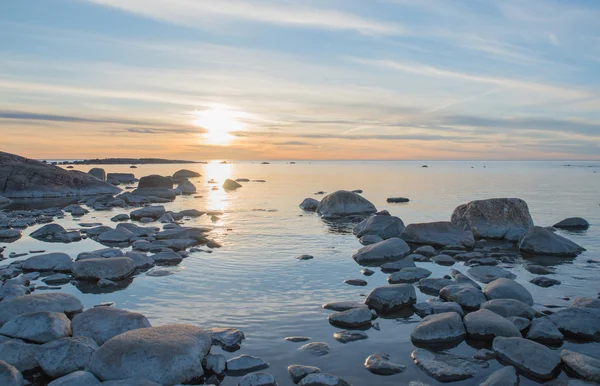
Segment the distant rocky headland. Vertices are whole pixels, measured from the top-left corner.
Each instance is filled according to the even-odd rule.
[[[89,159],[83,160],[65,161],[59,162],[56,164],[67,165],[82,165],[101,164],[105,165],[128,164],[193,164],[200,163],[205,164],[206,162],[201,161],[179,160],[175,160],[156,158],[106,158],[104,159]]]

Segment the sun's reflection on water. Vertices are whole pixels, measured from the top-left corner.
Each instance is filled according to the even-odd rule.
[[[226,179],[231,178],[232,166],[231,164],[224,164],[220,163],[220,160],[216,160],[204,165],[204,175],[207,179],[207,181],[214,181],[214,183],[207,183],[208,187],[207,200],[208,207],[206,208],[210,211],[219,211],[224,212],[229,206],[229,199],[225,191],[222,186]],[[216,187],[219,189],[214,190],[212,189]]]

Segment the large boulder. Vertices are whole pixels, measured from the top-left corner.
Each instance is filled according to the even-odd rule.
[[[64,313],[70,316],[83,311],[83,305],[77,298],[69,294],[55,292],[57,293],[44,293],[27,295],[21,296],[0,302],[0,326],[8,321],[18,316],[35,312],[44,311]]]
[[[168,199],[174,199],[176,194],[173,190],[173,182],[170,177],[165,177],[158,175],[148,175],[140,178],[137,189],[132,192],[134,195],[147,196],[151,196]]]
[[[194,325],[169,325],[131,330],[114,337],[102,345],[93,356],[88,369],[102,381],[116,380],[130,378],[144,378],[162,384],[194,383],[204,375],[202,361],[211,349],[211,338],[204,330]]]
[[[385,215],[373,215],[364,220],[353,228],[353,232],[356,237],[360,238],[366,235],[377,235],[383,239],[396,238],[401,234],[405,227],[405,226],[401,219],[395,216]]]
[[[102,279],[114,281],[123,279],[131,275],[135,269],[135,265],[132,259],[125,257],[116,257],[112,258],[94,258],[78,260],[74,263],[72,272],[74,277],[81,280],[100,280]]]
[[[132,330],[151,327],[151,325],[147,318],[142,314],[111,307],[93,307],[79,314],[74,317],[71,324],[74,337],[81,336],[87,337],[93,340],[100,346],[112,338],[125,332]]]
[[[472,232],[463,230],[449,222],[433,222],[429,223],[422,223],[410,224],[405,228],[400,237],[406,241],[413,244],[419,244],[428,245],[436,247],[450,247],[473,248],[475,241]]]
[[[416,293],[414,287],[409,284],[396,284],[379,287],[372,290],[365,300],[365,304],[380,313],[388,313],[398,310],[416,303]]]
[[[176,190],[181,192],[181,194],[186,195],[188,195],[196,193],[197,189],[193,183],[186,179],[187,180],[183,180],[177,187]]]
[[[571,230],[584,230],[589,228],[589,222],[583,218],[577,217],[571,217],[573,218],[568,218],[561,221],[553,225],[554,228],[564,229]]]
[[[39,347],[37,344],[30,344],[18,339],[11,339],[4,337],[0,341],[0,360],[5,361],[5,362],[23,372],[37,368],[39,365],[36,359],[36,353]]]
[[[516,241],[533,226],[533,221],[526,202],[517,198],[492,198],[494,199],[478,200],[474,201],[458,206],[454,211],[451,217],[451,222],[462,229],[471,231],[476,238],[505,239],[512,241]]]
[[[361,215],[374,213],[377,211],[375,206],[369,201],[360,195],[349,191],[339,190],[324,197],[318,205],[317,212],[326,218],[331,217],[340,217],[352,215]]]
[[[79,370],[85,369],[89,363],[98,346],[94,341],[86,337],[65,337],[42,345],[36,353],[36,358],[40,366],[45,373],[53,378],[57,378]]]
[[[547,381],[553,379],[560,371],[559,367],[561,363],[560,356],[554,351],[541,344],[519,337],[496,337],[493,341],[492,346],[499,360],[515,367],[520,371],[525,374],[541,381]]]
[[[118,184],[122,183],[127,184],[132,183],[137,181],[134,174],[130,173],[107,173],[106,178],[107,182],[108,182],[112,184]]]
[[[70,256],[64,253],[55,252],[57,253],[51,253],[33,256],[25,260],[22,267],[23,271],[46,271],[67,272],[71,271],[73,262]]]
[[[9,198],[41,198],[95,195],[102,194],[115,194],[121,191],[114,186],[99,180],[89,174],[77,171],[68,171],[54,165],[3,152],[0,152],[0,195]]]
[[[37,343],[45,343],[71,335],[71,330],[70,321],[64,313],[41,311],[20,315],[6,322],[0,329],[0,335],[20,339]]]
[[[577,244],[545,228],[536,226],[530,229],[522,238],[519,244],[519,248],[521,252],[536,255],[543,255],[563,257],[574,257],[581,253],[585,249]]]
[[[88,174],[102,181],[106,181],[106,173],[104,169],[102,168],[93,168],[88,171]]]
[[[561,351],[560,356],[563,363],[569,372],[574,374],[579,378],[593,382],[600,383],[600,359],[592,357],[565,349]]]
[[[381,263],[387,261],[400,259],[407,255],[410,251],[410,248],[406,242],[398,238],[391,238],[377,243],[368,245],[358,250],[352,257],[358,263],[364,265],[369,265]]]
[[[411,340],[415,343],[428,344],[432,344],[461,341],[466,334],[464,325],[460,314],[453,312],[446,312],[444,313],[434,314],[427,316],[416,326],[411,335]]]
[[[22,386],[24,381],[21,372],[13,366],[4,361],[0,360],[0,383],[4,386]]]
[[[505,278],[499,278],[488,284],[484,290],[484,293],[488,300],[497,299],[514,299],[529,305],[533,305],[533,297],[522,285],[513,280]]]
[[[496,336],[509,337],[521,337],[521,334],[518,328],[509,320],[487,309],[482,309],[468,314],[464,317],[464,323],[466,327],[467,333],[471,338],[487,340],[493,340]]]

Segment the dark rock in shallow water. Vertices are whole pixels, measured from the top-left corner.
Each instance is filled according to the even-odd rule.
[[[314,256],[305,254],[304,255],[300,255],[295,258],[298,260],[310,260],[314,258]]]
[[[0,230],[0,240],[10,242],[16,240],[20,238],[22,234],[22,231],[18,229],[6,229],[4,230]]]
[[[462,307],[457,303],[453,302],[435,301],[428,301],[415,304],[412,307],[416,314],[423,318],[430,315],[443,313],[454,312],[458,314],[462,317],[464,314]]]
[[[356,193],[340,190],[323,197],[316,211],[324,217],[357,215],[361,215],[373,213],[377,211],[373,204],[363,197]]]
[[[408,198],[400,197],[389,197],[391,198],[387,198],[386,202],[391,203],[406,203],[410,201]]]
[[[451,266],[455,264],[456,262],[451,256],[443,254],[438,255],[431,258],[431,261],[439,265],[447,266]]]
[[[453,284],[443,288],[439,294],[440,297],[446,300],[455,302],[459,304],[464,308],[470,310],[475,310],[479,308],[482,303],[486,301],[485,295],[478,289],[468,284]]]
[[[110,259],[101,258],[97,259],[95,258],[80,260],[76,261],[73,265],[73,276],[78,279],[85,280],[97,280],[104,279],[113,281],[123,279],[131,275],[135,269],[135,266],[132,259],[125,257],[115,257]]]
[[[472,359],[451,354],[435,353],[422,349],[417,349],[412,352],[411,356],[416,365],[430,376],[440,382],[451,382],[463,380],[473,377],[476,374],[480,367],[477,362]]]
[[[6,336],[36,343],[45,343],[71,335],[71,328],[69,319],[63,313],[43,311],[39,311],[20,315],[6,322],[0,329],[0,334]]]
[[[165,210],[164,206],[148,206],[132,211],[130,214],[131,219],[135,220],[139,220],[143,218],[151,218],[155,220],[159,218],[165,214]]]
[[[0,152],[0,195],[9,198],[41,198],[94,195],[101,194],[115,194],[121,191],[112,185],[104,182],[86,173],[75,171],[68,171],[59,167],[8,153]]]
[[[191,178],[201,177],[202,175],[199,173],[190,170],[184,169],[180,169],[182,170],[179,170],[173,174],[172,179],[175,181],[180,181],[184,179]]]
[[[435,247],[458,246],[462,248],[472,248],[475,242],[473,235],[471,231],[465,231],[455,226],[449,222],[433,222],[431,223],[424,223],[410,224],[405,228],[400,237],[409,243],[430,245]]]
[[[303,378],[298,384],[300,386],[351,386],[348,382],[337,376],[329,374],[323,373],[313,373],[315,374],[310,374]]]
[[[470,313],[465,316],[464,321],[468,335],[472,338],[476,339],[491,340],[498,336],[507,337],[521,337],[520,331],[512,322],[497,314],[487,309],[481,309],[477,311]]]
[[[406,369],[406,366],[393,363],[390,360],[390,356],[387,354],[373,354],[366,359],[364,364],[365,368],[371,372],[378,375],[391,375],[396,374],[402,372]]]
[[[426,278],[419,280],[417,286],[422,292],[435,295],[439,294],[440,290],[445,287],[449,285],[456,284],[456,283],[449,279],[443,278]]]
[[[343,281],[345,282],[343,283],[354,286],[365,286],[369,283],[367,281],[360,279],[348,279]]]
[[[261,372],[255,372],[257,373],[247,374],[238,382],[238,386],[277,386],[277,382],[276,382],[274,377],[270,374]]]
[[[578,340],[600,342],[600,310],[584,308],[573,307],[558,311],[548,316],[551,322],[555,324],[561,333],[567,337]]]
[[[295,342],[302,342],[307,341],[311,339],[310,337],[298,336],[294,336],[290,337],[286,337],[285,339],[286,341]]]
[[[313,342],[304,345],[298,349],[299,351],[306,352],[313,355],[318,356],[324,356],[328,354],[330,350],[330,348],[328,344],[324,342]]]
[[[476,238],[504,239],[512,241],[516,241],[532,227],[533,223],[528,207],[525,201],[515,198],[495,198],[484,200],[476,200],[460,206],[455,209],[451,217],[451,222],[456,225],[465,230],[472,231]]]
[[[245,354],[231,359],[227,360],[227,374],[235,376],[242,375],[268,368],[270,364],[257,357],[246,355]]]
[[[338,331],[334,333],[334,339],[342,343],[347,343],[360,340],[367,339],[368,339],[368,335],[363,331],[353,331],[341,330],[343,331]]]
[[[377,243],[366,246],[360,249],[352,256],[355,261],[360,264],[365,265],[375,264],[387,261],[396,260],[401,258],[410,252],[410,248],[406,243],[406,242],[398,238],[392,238]]]
[[[385,215],[373,215],[364,220],[353,228],[353,232],[356,237],[360,238],[366,235],[375,235],[380,237],[383,239],[388,239],[394,237],[399,237],[405,227],[405,226],[401,219],[395,216]]]
[[[46,271],[67,272],[71,271],[73,262],[69,255],[56,252],[58,253],[51,253],[33,256],[24,261],[22,267],[24,271]]]
[[[562,333],[558,329],[547,317],[543,317],[539,318],[536,318],[532,320],[530,329],[527,334],[526,338],[532,340],[548,345],[559,345],[563,343],[564,337]]]
[[[333,325],[338,327],[347,328],[359,328],[364,327],[372,325],[371,324],[372,315],[370,310],[366,308],[355,308],[345,311],[339,312],[332,314],[328,317],[329,322]]]
[[[496,299],[515,299],[529,305],[533,305],[533,297],[522,285],[513,280],[504,278],[500,278],[493,281],[487,285],[484,291],[485,295],[489,300]]]
[[[393,273],[388,279],[389,284],[409,283],[413,283],[425,278],[431,275],[431,271],[423,268],[417,267],[402,268],[399,272]]]
[[[539,276],[529,281],[532,283],[540,287],[546,288],[552,286],[559,285],[562,283],[558,280],[549,278],[541,276]]]
[[[506,366],[492,373],[480,386],[517,386],[519,383],[519,378],[517,374],[516,369],[512,366]]]
[[[531,265],[527,265],[525,268],[527,271],[533,274],[543,275],[546,274],[552,274],[555,272],[554,271],[542,266],[533,264]]]
[[[409,284],[398,284],[394,285],[390,285],[374,288],[364,301],[371,308],[381,313],[388,313],[416,303],[416,293],[414,287]]]
[[[410,337],[414,344],[435,344],[460,341],[465,337],[466,333],[460,313],[452,312],[445,312],[426,316],[415,328]]]
[[[493,342],[493,349],[496,353],[499,360],[514,366],[526,375],[538,380],[545,381],[553,379],[559,372],[559,368],[561,361],[559,355],[554,351],[541,344],[525,339],[518,337],[496,337]]]
[[[312,198],[305,198],[299,206],[302,209],[306,211],[316,211],[318,207],[319,203],[319,201]]]
[[[553,225],[554,228],[564,229],[579,230],[584,230],[589,228],[589,223],[585,219],[578,217],[574,217],[572,218],[568,218],[561,221]]]
[[[485,303],[481,304],[481,308],[490,310],[505,318],[510,317],[522,317],[532,319],[536,316],[536,311],[530,306],[518,300],[514,299],[495,299],[484,302]]]
[[[291,365],[287,369],[291,377],[293,382],[296,384],[308,375],[311,374],[320,373],[321,371],[319,368],[311,366]]]
[[[560,356],[563,363],[569,373],[573,374],[579,378],[589,381],[600,383],[600,359],[599,359],[565,349],[561,351]]]
[[[238,188],[242,187],[242,185],[235,181],[230,179],[226,179],[223,185],[223,188],[226,190],[234,190]]]
[[[339,312],[348,310],[356,308],[367,308],[367,305],[363,303],[354,301],[341,301],[339,302],[333,302],[322,305],[322,308],[334,311],[338,311]]]
[[[510,272],[498,267],[492,266],[477,266],[468,270],[467,273],[476,280],[481,282],[487,284],[499,278],[515,279],[517,275],[515,275]]]
[[[521,252],[537,255],[543,255],[563,257],[575,257],[585,250],[584,248],[569,240],[555,233],[551,232],[544,228],[538,227],[533,227],[524,235],[519,244],[519,248]]]
[[[234,328],[212,328],[206,331],[211,335],[212,343],[214,345],[219,345],[224,351],[232,352],[240,349],[242,342],[245,338],[244,332]]]

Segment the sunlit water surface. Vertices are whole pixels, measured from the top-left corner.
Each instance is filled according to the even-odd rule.
[[[592,225],[588,231],[577,233],[559,232],[586,248],[586,252],[575,259],[565,259],[555,266],[561,285],[544,289],[528,283],[533,276],[520,263],[510,269],[533,295],[537,305],[569,305],[562,297],[599,296],[600,264],[587,261],[600,261],[600,171],[600,163],[571,161],[568,168],[564,162],[466,162],[427,162],[428,168],[421,168],[422,162],[273,162],[268,165],[253,163],[173,165],[142,165],[134,170],[125,165],[103,166],[107,172],[132,172],[138,177],[151,174],[169,175],[182,168],[198,171],[202,177],[192,179],[202,197],[184,196],[165,206],[170,210],[194,209],[224,211],[216,223],[206,216],[189,221],[186,225],[215,227],[210,236],[224,245],[212,253],[193,253],[179,265],[175,274],[164,277],[137,276],[125,290],[104,294],[85,294],[69,284],[61,289],[80,298],[86,308],[102,302],[114,302],[117,307],[144,313],[154,326],[169,323],[190,323],[205,327],[235,327],[244,331],[247,339],[237,353],[223,353],[229,358],[242,354],[257,355],[272,364],[267,371],[275,375],[280,385],[293,385],[285,369],[291,364],[315,365],[326,372],[338,375],[355,385],[396,385],[415,380],[433,385],[438,383],[415,366],[409,357],[413,348],[409,336],[420,318],[410,312],[397,318],[379,319],[380,331],[369,329],[367,339],[342,345],[332,337],[336,329],[327,322],[329,312],[321,308],[322,303],[343,300],[361,300],[375,287],[387,284],[387,275],[379,272],[367,279],[368,287],[353,287],[343,283],[344,279],[363,278],[351,255],[361,246],[353,235],[332,229],[316,215],[303,212],[297,205],[306,197],[315,197],[314,192],[362,189],[364,195],[380,209],[386,209],[407,223],[447,220],[457,205],[476,199],[496,197],[518,197],[526,200],[537,225],[551,225],[566,217],[579,216],[586,218]],[[22,240],[8,245],[5,254],[40,249],[65,252],[75,258],[78,253],[105,247],[91,240],[68,244],[41,243],[26,236],[38,227],[26,229]],[[363,366],[366,357],[376,352],[390,353],[394,362],[407,365],[405,373],[387,377],[370,374]],[[322,358],[296,351],[303,344],[287,342],[284,337],[301,334],[331,345],[331,352]],[[77,222],[99,222],[114,226],[109,218],[126,210],[118,209],[108,212],[92,212],[75,220],[69,215],[57,222],[66,227],[78,228]],[[227,178],[263,179],[267,182],[248,182],[235,192],[222,191],[221,184]],[[600,343],[577,344],[568,342],[562,345],[600,358]],[[501,365],[492,360],[489,368],[481,371],[477,377],[457,384],[478,384]],[[416,263],[433,272],[431,278],[449,274],[451,268],[428,263]],[[471,356],[476,349],[464,342],[449,352]],[[411,201],[407,204],[386,204],[386,197],[407,196]],[[311,261],[298,261],[294,257],[301,254],[315,255]],[[240,377],[226,377],[223,385],[236,385]],[[419,302],[430,298],[417,290]],[[521,385],[535,384],[521,376]],[[218,190],[212,190],[211,178],[217,181]],[[465,271],[469,268],[459,263],[453,267]],[[75,166],[86,172],[92,166]]]

